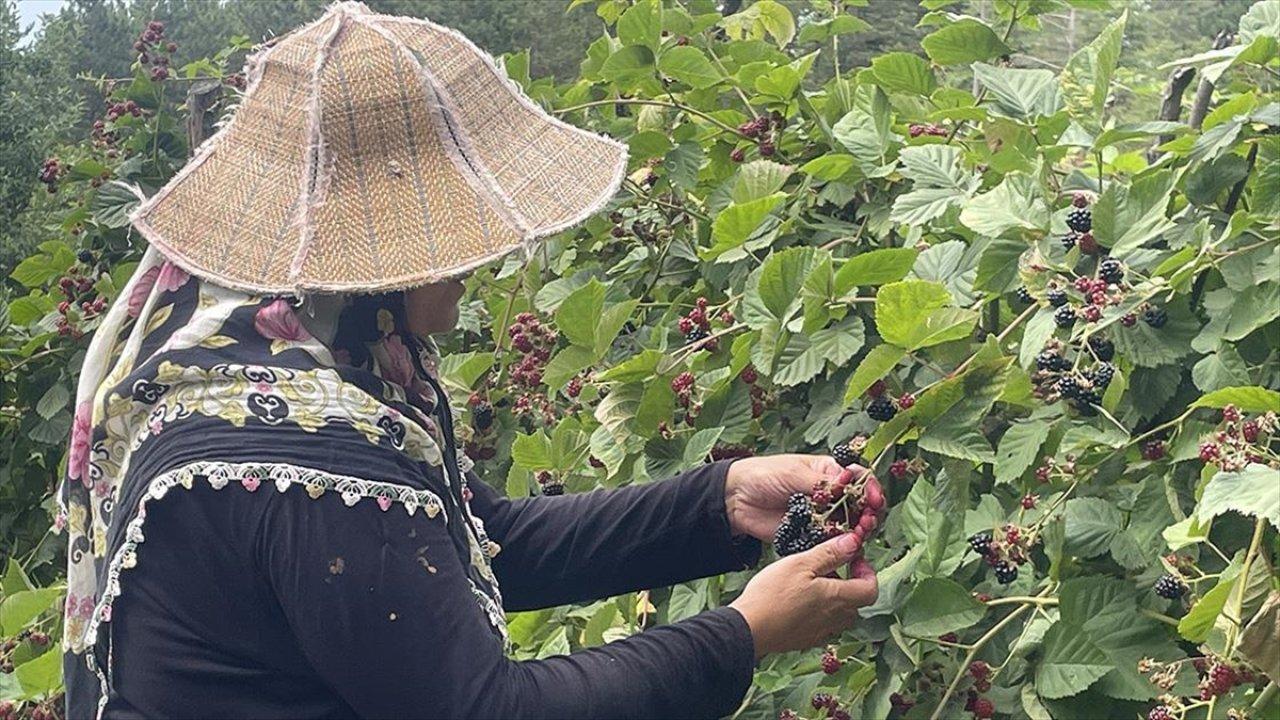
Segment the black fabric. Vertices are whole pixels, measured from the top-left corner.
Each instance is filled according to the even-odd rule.
[[[364,502],[348,508],[334,492],[312,499],[303,490],[215,490],[197,481],[190,490],[175,489],[148,507],[145,540],[124,580],[109,626],[114,669],[105,717],[443,717],[502,718],[717,717],[736,709],[751,679],[755,654],[749,629],[736,610],[718,609],[591,650],[538,661],[509,661],[471,595],[467,574],[443,520]],[[561,497],[507,500],[471,476],[472,510],[503,549],[494,564],[509,610],[599,597],[738,569],[758,559],[759,543],[731,539],[724,512],[723,489],[727,464],[717,463],[656,484]]]

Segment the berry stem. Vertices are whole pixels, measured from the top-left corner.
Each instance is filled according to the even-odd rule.
[[[1258,553],[1267,524],[1267,520],[1260,515],[1256,520],[1253,533],[1240,572],[1231,603],[1232,612],[1226,616],[1232,622],[1228,629],[1225,647],[1224,657],[1230,658],[1235,648],[1240,629],[1244,622],[1243,611],[1244,600],[1248,584],[1251,567]]]
[[[997,598],[987,601],[985,604],[989,607],[1008,604],[1032,604],[1042,606],[1057,606],[1059,603],[1059,599],[1055,597],[1033,596],[1011,596],[1009,597]]]
[[[929,720],[939,720],[942,716],[944,709],[961,682],[968,674],[968,669],[980,651],[995,637],[1025,612],[1035,605],[1023,603],[997,623],[975,642],[961,663],[953,679],[931,715]],[[1050,585],[1041,592],[1038,597],[1043,597],[1051,593],[1054,586]]]

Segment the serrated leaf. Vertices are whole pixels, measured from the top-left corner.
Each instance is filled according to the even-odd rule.
[[[1234,577],[1221,579],[1215,586],[1201,597],[1181,619],[1178,624],[1178,632],[1185,639],[1194,643],[1201,643],[1208,639],[1210,633],[1218,617],[1222,612],[1230,595],[1239,579],[1238,575]]]
[[[864,357],[848,382],[843,399],[844,404],[848,404],[861,395],[877,380],[883,377],[899,362],[907,356],[907,351],[897,346],[886,343],[873,348]]]
[[[792,172],[792,167],[762,159],[743,164],[739,169],[732,193],[733,203],[743,204],[762,199],[772,197],[780,190]]]
[[[1275,529],[1280,529],[1280,471],[1261,463],[1249,463],[1241,471],[1228,472],[1220,471],[1215,474],[1204,488],[1195,514],[1201,523],[1206,523],[1219,515],[1231,511],[1254,517],[1265,518]]]
[[[71,393],[66,383],[60,379],[47,389],[36,404],[36,410],[39,415],[47,420],[51,418],[66,408],[71,398]]]
[[[1000,39],[992,29],[984,23],[974,18],[963,18],[931,33],[922,39],[921,44],[930,59],[940,65],[951,65],[967,63],[979,60],[986,60],[1011,53],[1012,49]]]
[[[856,287],[880,285],[900,280],[905,277],[915,263],[918,252],[915,248],[885,248],[862,253],[846,260],[835,274],[834,287],[836,295],[844,295]]]
[[[933,577],[924,579],[915,586],[901,612],[902,630],[910,635],[924,637],[934,637],[968,628],[982,620],[986,613],[985,605],[977,601],[970,592],[958,583],[948,578]]]
[[[774,209],[787,197],[785,193],[776,193],[745,203],[733,203],[717,214],[712,224],[712,236],[713,246],[704,250],[699,254],[705,259],[713,259],[727,251],[741,246],[755,232]]]
[[[1065,505],[1066,521],[1066,549],[1069,553],[1088,558],[1095,557],[1109,551],[1112,541],[1123,529],[1124,520],[1119,510],[1112,504],[1100,498],[1087,497],[1070,499]]]
[[[999,67],[975,62],[972,66],[976,80],[988,90],[993,109],[999,114],[1019,120],[1030,120],[1043,115],[1051,115],[1060,109],[1061,101],[1057,78],[1052,71],[1041,69],[1020,69]]]
[[[779,359],[771,378],[780,386],[793,386],[813,379],[824,369],[829,361],[838,368],[858,353],[864,342],[864,327],[860,317],[852,316],[834,326],[817,331],[810,336],[794,335]]]
[[[15,592],[6,596],[0,606],[0,628],[6,636],[16,635],[31,621],[52,607],[62,595],[64,589],[59,586],[49,587]]]
[[[837,180],[854,167],[856,161],[851,155],[834,153],[820,156],[809,161],[800,167],[800,172],[807,174],[820,181],[830,181]]]
[[[1025,420],[1016,422],[1006,431],[999,443],[995,464],[995,478],[997,483],[1008,483],[1017,479],[1039,458],[1039,449],[1048,436],[1051,427],[1047,422]]]
[[[1043,656],[1035,674],[1036,687],[1042,697],[1053,699],[1068,697],[1080,693],[1112,670],[1112,666],[1103,652],[1089,640],[1081,628],[1059,621],[1048,630],[1043,641]]]
[[[953,297],[942,284],[921,280],[906,280],[886,285],[877,292],[875,307],[876,326],[881,336],[888,342],[910,350],[915,350],[968,336],[976,323],[976,312],[950,306]]]
[[[1191,405],[1192,408],[1222,408],[1228,405],[1234,405],[1241,410],[1248,412],[1265,412],[1270,411],[1280,413],[1280,392],[1257,386],[1244,386],[1242,387],[1227,387],[1205,394]]]
[[[1073,106],[1081,106],[1095,114],[1100,115],[1109,93],[1111,80],[1117,66],[1128,15],[1126,11],[1104,29],[1095,39],[1075,53],[1064,68],[1060,81]]]
[[[1048,209],[1034,181],[1026,175],[1015,173],[1009,175],[995,188],[988,192],[975,196],[966,202],[960,214],[960,222],[975,232],[986,236],[997,237],[1012,229],[1047,232],[1049,225]]]
[[[690,46],[678,46],[665,51],[660,57],[658,68],[661,73],[697,89],[703,89],[718,83],[722,77],[701,49]]]
[[[914,54],[903,52],[892,52],[872,58],[871,72],[877,84],[889,92],[899,92],[923,96],[929,96],[937,86],[937,80],[927,61]]]

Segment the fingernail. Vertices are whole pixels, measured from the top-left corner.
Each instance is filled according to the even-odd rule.
[[[846,533],[837,538],[837,548],[844,553],[855,553],[861,544],[861,540],[853,533]]]

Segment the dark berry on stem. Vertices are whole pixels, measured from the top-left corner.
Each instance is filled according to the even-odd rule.
[[[1115,353],[1115,347],[1113,343],[1105,338],[1095,335],[1090,337],[1088,341],[1089,347],[1093,354],[1098,360],[1106,362],[1113,360]]]
[[[1079,233],[1084,233],[1090,231],[1092,226],[1091,213],[1087,208],[1082,208],[1078,207],[1071,210],[1066,217],[1066,223],[1070,229]]]
[[[1090,378],[1096,387],[1103,388],[1107,388],[1114,377],[1115,371],[1115,367],[1109,363],[1104,362],[1096,366],[1090,373]]]
[[[1158,329],[1164,327],[1168,319],[1167,313],[1163,308],[1153,307],[1147,309],[1143,315],[1143,319],[1150,327]]]
[[[1123,265],[1117,260],[1113,258],[1107,258],[1100,263],[1099,270],[1099,277],[1109,283],[1119,283],[1123,280],[1124,274]]]
[[[873,419],[882,422],[890,421],[896,414],[897,410],[892,401],[887,398],[882,396],[875,399],[867,406],[868,415]]]
[[[1083,232],[1078,237],[1078,244],[1082,253],[1091,255],[1098,253],[1099,249],[1098,243],[1091,232]]]
[[[975,552],[980,555],[987,555],[990,549],[992,538],[991,533],[978,533],[968,538],[969,547]]]
[[[1060,288],[1050,288],[1046,293],[1046,297],[1052,307],[1062,307],[1068,303],[1068,297],[1065,291]]]
[[[832,448],[831,455],[840,466],[845,467],[855,464],[858,460],[858,456],[846,442]]]
[[[1186,591],[1186,586],[1176,577],[1170,574],[1165,574],[1158,579],[1154,586],[1154,590],[1157,595],[1163,598],[1170,599],[1176,599],[1181,597]]]
[[[1076,315],[1075,310],[1068,305],[1065,305],[1058,308],[1054,313],[1054,321],[1058,327],[1067,328],[1073,326],[1076,320]]]
[[[1031,304],[1035,302],[1035,298],[1031,294],[1027,288],[1025,286],[1017,288],[1016,297],[1018,301],[1024,304]]]
[[[1001,584],[1006,585],[1015,581],[1018,576],[1018,567],[1006,561],[1001,561],[994,566],[994,573],[997,581]]]
[[[1066,250],[1071,250],[1076,246],[1078,237],[1076,233],[1072,232],[1065,235],[1061,239],[1061,243]]]

